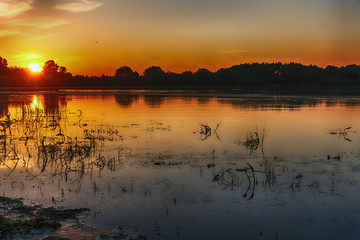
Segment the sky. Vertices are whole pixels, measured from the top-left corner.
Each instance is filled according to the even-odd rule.
[[[50,59],[55,60],[59,65],[67,67],[72,74],[97,75],[113,75],[117,68],[126,65],[141,73],[148,67],[154,65],[161,66],[165,71],[182,72],[187,70],[195,71],[199,68],[207,68],[214,71],[220,68],[242,63],[261,62],[297,62],[305,64],[314,64],[324,67],[328,65],[337,65],[360,64],[360,0],[175,0],[0,0],[0,56],[7,59],[10,66],[26,67],[32,63],[42,63]]]

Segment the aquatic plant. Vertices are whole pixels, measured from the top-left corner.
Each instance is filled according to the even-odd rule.
[[[253,199],[256,185],[257,183],[255,175],[255,171],[251,164],[247,163],[247,167],[235,169],[229,168],[224,170],[223,168],[215,174],[214,175],[212,179],[213,182],[216,182],[221,185],[231,187],[232,191],[235,187],[241,187],[244,182],[248,183],[246,185],[245,192],[243,193],[243,197],[249,200]],[[243,173],[246,175],[240,175],[237,173]],[[250,192],[250,196],[248,197],[249,192]]]
[[[246,135],[245,140],[242,141],[240,140],[237,141],[236,144],[245,146],[250,152],[251,153],[257,150],[258,148],[263,146],[265,135],[265,129],[263,129],[262,133],[259,133],[258,130],[257,130],[253,132],[248,132]]]
[[[221,125],[221,121],[220,123],[218,123],[216,127],[213,129],[207,124],[200,124],[200,128],[199,132],[200,134],[200,138],[203,142],[203,140],[207,140],[211,136],[213,132],[219,141],[221,140],[219,136],[217,131],[220,125]]]
[[[50,230],[50,231],[54,231],[62,226],[61,221],[68,219],[72,219],[76,220],[78,215],[90,210],[85,208],[73,209],[58,209],[51,207],[43,207],[40,205],[28,206],[30,205],[25,205],[21,199],[13,199],[5,197],[0,197],[0,208],[1,212],[0,219],[0,239],[17,238],[23,238],[22,235],[36,234],[40,234]]]
[[[332,135],[339,135],[339,137],[343,137],[344,140],[351,142],[351,139],[348,138],[348,134],[350,129],[352,129],[351,125],[350,127],[347,127],[343,129],[338,128],[340,129],[338,129],[329,131],[329,134]]]
[[[68,173],[77,173],[79,179],[81,179],[86,171],[92,169],[93,165],[101,171],[106,167],[114,172],[118,158],[103,156],[100,142],[109,141],[122,141],[119,131],[108,126],[106,128],[92,129],[87,124],[82,121],[82,111],[80,110],[75,113],[68,112],[66,108],[62,109],[58,108],[54,111],[26,105],[22,105],[22,107],[0,119],[0,163],[10,169],[9,175],[18,167],[27,167],[36,163],[41,174],[51,169],[53,175],[61,175],[66,182],[68,178]],[[63,130],[70,126],[78,128],[83,133],[78,136],[67,136]],[[74,115],[72,123],[67,116],[71,115]]]

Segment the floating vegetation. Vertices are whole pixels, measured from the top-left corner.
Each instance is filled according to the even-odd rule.
[[[263,133],[259,133],[257,129],[256,131],[247,133],[244,141],[240,141],[240,140],[236,142],[238,145],[242,145],[246,147],[250,152],[253,152],[257,150],[258,148],[263,146],[265,135],[265,129],[261,132]]]
[[[22,199],[15,199],[4,197],[0,197],[0,239],[135,239],[133,240],[148,239],[145,235],[134,230],[126,229],[119,227],[110,231],[93,228],[79,221],[79,217],[89,213],[90,209],[85,208],[67,209],[60,209],[52,207],[44,207],[41,205],[25,205]]]
[[[206,138],[210,136],[211,136],[212,130],[210,126],[206,124],[200,124],[200,134],[204,135]]]
[[[223,169],[222,169],[213,177],[213,181],[216,182],[217,182],[222,185],[234,187],[232,186],[238,186],[239,184],[239,177],[232,171],[234,170],[230,168],[225,170]]]
[[[217,165],[213,163],[211,164],[207,164],[207,168],[213,168]]]
[[[298,189],[296,190],[300,190],[302,184],[302,180],[304,176],[302,173],[300,173],[296,175],[295,180],[293,180],[289,187],[290,188],[293,190]]]
[[[221,125],[221,121],[220,123],[218,123],[216,127],[213,129],[207,124],[200,124],[200,128],[199,132],[200,134],[200,138],[202,141],[207,140],[210,136],[211,138],[212,133],[214,133],[216,137],[220,142],[221,140],[219,136],[217,131],[220,125]]]
[[[261,164],[263,168],[263,171],[262,171],[265,175],[265,181],[263,182],[264,186],[267,186],[272,187],[276,179],[275,170],[273,163],[272,165],[263,155],[263,160],[264,160],[262,164]],[[275,157],[274,159],[276,159]]]
[[[247,198],[249,192],[251,189],[251,193],[249,198],[247,199],[249,200],[253,199],[256,185],[256,181],[254,168],[248,162],[247,165],[249,166],[248,168],[236,169],[236,171],[241,172],[245,172],[248,182],[248,186],[245,193],[243,195],[244,198]],[[251,174],[250,176],[248,172],[252,173]]]
[[[348,134],[350,129],[352,129],[351,125],[350,127],[347,127],[343,129],[337,129],[329,131],[329,134],[332,135],[339,135],[339,137],[341,137],[345,140],[351,142],[351,139],[348,138]]]
[[[140,123],[135,123],[127,124],[119,126],[119,127],[127,129],[138,129],[142,130],[146,132],[153,132],[160,131],[167,132],[171,132],[171,126],[169,125],[165,125],[165,124],[161,122],[151,121],[152,120],[148,121],[144,124]]]
[[[339,155],[333,156],[328,155],[327,158],[329,160],[333,159],[336,160],[341,160],[341,154],[337,154]]]
[[[313,188],[318,189],[319,187],[319,182],[314,181],[309,185],[308,186],[309,188]]]
[[[256,185],[255,171],[253,167],[248,163],[247,162],[247,167],[236,169],[235,170],[231,168],[225,169],[227,170],[222,169],[215,174],[213,178],[213,181],[218,183],[221,185],[228,186],[232,188],[230,189],[234,189],[234,187],[238,187],[242,186],[243,183],[246,182],[246,188],[244,194],[243,192],[243,197],[248,199],[249,200],[253,199]],[[238,173],[243,173],[243,175],[242,175]],[[249,193],[250,191],[250,196],[248,195]]]
[[[61,221],[68,219],[78,220],[77,219],[78,214],[82,214],[90,210],[85,208],[77,209],[58,209],[50,207],[44,208],[39,205],[29,206],[24,204],[22,200],[18,199],[13,199],[4,197],[0,197],[0,239],[15,238],[22,238],[21,235],[40,234],[49,231],[54,231],[62,226]]]

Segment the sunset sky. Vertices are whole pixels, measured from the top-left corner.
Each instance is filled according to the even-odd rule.
[[[360,0],[183,0],[0,0],[0,56],[7,59],[11,66],[25,67],[32,63],[42,63],[52,58],[60,65],[65,66],[74,74],[96,75],[113,74],[117,67],[127,65],[141,73],[148,66],[159,65],[166,71],[180,72],[186,70],[197,70],[200,66],[211,70],[247,62],[297,62],[322,66],[335,65],[360,64]]]

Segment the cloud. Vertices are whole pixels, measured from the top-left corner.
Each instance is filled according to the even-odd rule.
[[[69,3],[61,4],[56,5],[55,8],[61,10],[65,10],[73,12],[83,12],[92,11],[99,7],[103,5],[103,3],[93,1],[85,0],[78,0],[77,2],[73,2]]]
[[[19,34],[21,32],[14,30],[0,30],[0,39],[1,37],[5,37],[7,36]]]
[[[24,53],[26,54],[21,54],[15,55],[9,59],[16,60],[30,60],[42,58],[43,56],[38,54],[30,53]]]
[[[31,0],[0,0],[0,17],[10,17],[15,16],[23,12],[28,11],[32,9],[32,7],[31,5],[33,1]]]
[[[34,27],[43,29],[47,29],[53,27],[61,26],[62,25],[69,24],[69,22],[64,20],[61,20],[46,18],[42,19],[23,19],[15,21],[14,21],[11,23],[15,26],[28,27]]]

